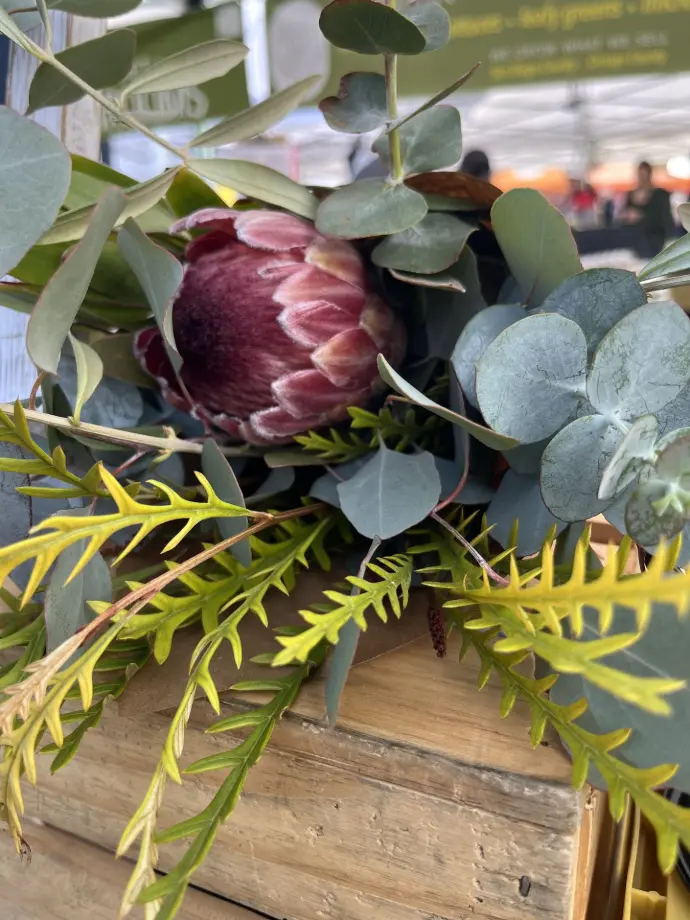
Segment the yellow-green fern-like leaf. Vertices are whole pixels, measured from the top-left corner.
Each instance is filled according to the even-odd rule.
[[[678,767],[673,764],[664,764],[644,770],[627,764],[610,753],[626,741],[630,733],[625,728],[603,735],[592,734],[574,722],[588,707],[584,699],[567,706],[561,706],[550,700],[546,694],[557,678],[554,674],[538,680],[526,677],[515,668],[526,656],[526,652],[507,653],[499,652],[495,643],[497,632],[480,633],[467,629],[467,623],[460,618],[455,621],[463,633],[463,648],[460,656],[471,646],[477,651],[481,662],[480,688],[485,684],[492,670],[498,673],[504,686],[501,713],[505,718],[510,712],[518,695],[527,702],[532,714],[531,740],[535,746],[541,741],[547,722],[553,726],[567,746],[573,759],[573,784],[578,788],[585,784],[590,763],[595,764],[608,785],[610,810],[614,819],[619,820],[623,814],[626,796],[630,796],[656,830],[659,865],[665,873],[671,871],[675,862],[679,842],[690,847],[690,811],[671,802],[656,792],[656,788],[669,782]]]

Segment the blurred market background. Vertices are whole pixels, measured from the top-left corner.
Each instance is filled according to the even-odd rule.
[[[690,0],[467,0],[445,0],[452,25],[450,43],[434,53],[400,60],[401,111],[407,112],[481,61],[481,67],[463,90],[447,100],[462,112],[464,152],[481,151],[490,162],[490,180],[502,190],[524,185],[539,189],[565,214],[574,229],[585,266],[606,265],[635,269],[680,232],[676,208],[690,197]],[[131,28],[137,35],[136,69],[143,68],[172,53],[213,38],[241,39],[251,50],[244,64],[223,77],[190,89],[133,96],[130,106],[137,118],[181,147],[202,129],[314,73],[322,77],[313,100],[266,134],[251,142],[206,151],[208,156],[239,157],[265,163],[307,185],[338,186],[364,170],[376,169],[369,136],[355,137],[330,130],[316,105],[321,97],[334,94],[344,73],[375,67],[379,60],[331,48],[319,32],[318,19],[325,0],[144,0],[135,9],[129,0],[119,0],[128,11],[106,21],[109,29]],[[101,154],[105,162],[141,181],[174,163],[159,146],[111,121],[105,123]],[[0,88],[6,84],[8,47],[0,43]],[[647,203],[653,198],[655,231],[650,239]],[[10,398],[4,371],[0,377],[0,401]],[[227,203],[233,203],[233,190],[223,190]],[[7,10],[17,5],[13,0],[0,0]],[[51,117],[46,109],[36,119]]]

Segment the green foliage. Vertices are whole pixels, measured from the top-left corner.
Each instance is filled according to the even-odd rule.
[[[388,114],[385,79],[381,74],[365,72],[345,74],[341,79],[337,96],[325,98],[319,103],[319,107],[330,127],[335,130],[347,133],[366,133],[384,126]]]
[[[131,526],[137,526],[138,530],[119,555],[117,561],[122,561],[148,534],[161,525],[180,520],[185,522],[181,529],[164,547],[164,552],[172,550],[199,522],[225,516],[242,516],[248,513],[257,517],[266,516],[221,501],[201,473],[196,474],[206,493],[206,501],[195,502],[183,498],[163,483],[151,480],[151,485],[170,501],[166,504],[144,504],[135,500],[105,468],[100,466],[100,477],[118,510],[111,514],[76,517],[58,514],[44,521],[32,530],[35,535],[0,550],[0,584],[19,564],[34,559],[35,563],[25,593],[26,598],[30,597],[55,560],[63,550],[80,540],[89,540],[80,560],[69,576],[68,581],[77,575],[105,542],[119,531]]]
[[[336,47],[361,54],[373,55],[380,54],[417,54],[425,49],[426,41],[424,34],[414,23],[392,7],[386,7],[371,0],[335,0],[325,7],[321,14],[319,25],[326,39]]]
[[[366,629],[366,614],[371,607],[384,623],[389,618],[385,603],[387,601],[396,617],[400,617],[403,609],[407,606],[409,589],[412,573],[412,564],[409,556],[403,555],[379,559],[368,563],[367,569],[378,577],[379,581],[372,581],[356,576],[347,576],[348,583],[359,589],[359,593],[346,595],[338,591],[326,591],[325,596],[334,608],[326,612],[299,611],[309,628],[293,636],[278,636],[278,642],[284,647],[273,659],[273,666],[289,664],[294,661],[305,662],[316,646],[324,640],[336,645],[341,628],[353,620],[362,630]]]
[[[318,207],[315,223],[321,233],[347,239],[387,236],[407,230],[415,226],[426,216],[428,208],[422,195],[402,184],[392,184],[385,179],[365,178],[343,187],[330,194]],[[385,10],[390,8],[377,3],[375,4]],[[377,0],[365,0],[373,5]]]
[[[625,742],[629,734],[625,728],[602,735],[593,734],[578,726],[575,720],[587,710],[587,702],[583,699],[565,708],[549,700],[547,693],[557,679],[554,674],[539,680],[526,677],[516,669],[526,656],[525,652],[505,653],[497,649],[496,631],[481,634],[467,629],[467,623],[460,620],[458,624],[463,634],[462,657],[469,647],[474,647],[482,664],[479,680],[480,689],[485,685],[492,671],[497,671],[504,688],[500,714],[505,717],[510,713],[518,696],[527,701],[532,714],[531,741],[535,747],[542,740],[546,724],[552,724],[573,756],[573,783],[577,789],[585,783],[590,763],[596,766],[606,781],[609,793],[609,806],[614,820],[620,820],[624,812],[626,796],[630,796],[656,830],[659,865],[668,873],[675,863],[678,844],[690,845],[690,814],[688,810],[671,802],[656,792],[656,788],[669,782],[676,771],[675,765],[665,764],[644,770],[629,765],[610,753]]]

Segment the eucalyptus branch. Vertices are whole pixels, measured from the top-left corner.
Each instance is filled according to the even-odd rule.
[[[202,454],[203,444],[188,440],[184,440],[173,437],[163,438],[81,422],[77,426],[72,420],[25,408],[24,413],[28,421],[45,425],[70,434],[147,451],[154,450],[181,453]],[[235,447],[219,447],[226,456],[248,456],[252,450],[243,445]],[[0,404],[0,411],[14,418],[15,406],[10,404]]]
[[[397,87],[397,54],[385,54],[385,77],[389,118],[391,122],[395,122],[398,116]],[[400,137],[398,127],[390,129],[388,137],[391,169],[391,178],[396,182],[402,181],[403,171]],[[390,6],[395,8],[395,0],[391,0]]]

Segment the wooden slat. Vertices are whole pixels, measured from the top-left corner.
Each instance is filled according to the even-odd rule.
[[[131,868],[127,862],[117,862],[110,853],[56,829],[35,824],[27,826],[33,850],[31,863],[20,863],[8,834],[0,833],[0,917],[4,920],[116,920],[121,896]],[[260,920],[255,913],[229,903],[212,895],[190,889],[179,915],[179,920]],[[143,909],[136,908],[129,916],[134,920],[144,918]]]

